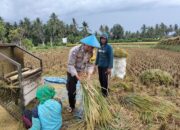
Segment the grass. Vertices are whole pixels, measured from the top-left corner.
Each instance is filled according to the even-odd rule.
[[[72,44],[68,43],[70,44],[66,44],[66,47],[73,47],[77,45],[81,45],[79,44]]]
[[[46,46],[48,45],[43,46],[39,46],[33,47],[29,50],[32,52],[47,52],[51,50],[60,50],[67,47],[73,47],[77,45],[81,45],[79,44],[74,44],[68,43],[63,45],[57,46],[58,45],[50,46]]]
[[[180,52],[180,45],[161,45],[159,44],[155,46],[155,48],[168,50],[178,52]]]
[[[110,43],[115,49],[117,46],[123,48],[152,48],[156,46],[158,42],[123,42],[119,43]]]
[[[111,43],[111,45],[155,45],[159,42],[122,42],[120,43]]]
[[[34,47],[29,50],[32,52],[47,52],[51,50],[58,50],[59,48],[59,50],[67,46],[51,46],[53,47],[49,46],[37,46],[39,47]]]

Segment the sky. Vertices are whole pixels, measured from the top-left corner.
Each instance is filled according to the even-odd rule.
[[[54,12],[58,15],[59,19],[64,21],[64,22],[69,24],[72,23],[72,18],[75,18],[79,26],[81,26],[83,21],[86,21],[92,31],[99,30],[100,25],[107,25],[111,27],[115,24],[121,24],[125,30],[135,31],[139,29],[144,24],[151,26],[156,25],[154,24],[163,22],[168,25],[171,24],[176,24],[180,25],[180,0],[0,0],[0,15],[5,21],[12,22],[16,22],[25,17],[29,17],[31,21],[39,17],[44,23],[48,20],[51,13]]]

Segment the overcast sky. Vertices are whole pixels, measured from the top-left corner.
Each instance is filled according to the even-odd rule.
[[[126,30],[136,31],[138,29],[143,25],[141,24],[153,25],[163,22],[166,24],[174,24],[176,23],[180,25],[180,0],[0,0],[0,16],[5,20],[11,22],[18,21],[22,18],[27,17],[33,20],[37,17],[40,17],[45,23],[52,12],[56,13],[60,19],[67,23],[71,23],[74,16],[80,27],[83,21],[87,21],[91,30],[99,30],[99,26],[102,24],[107,25],[111,27],[116,23],[121,24],[124,28]]]

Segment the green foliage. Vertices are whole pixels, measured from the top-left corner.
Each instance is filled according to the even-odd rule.
[[[6,30],[3,20],[0,20],[0,41],[3,41],[4,39],[4,35],[5,37]]]
[[[38,43],[36,42],[41,43],[39,42],[44,43],[45,41],[45,28],[42,22],[38,17],[33,23],[32,31],[33,41],[33,42]]]
[[[85,21],[83,21],[81,29],[82,29],[81,32],[82,36],[84,37],[88,35],[90,30],[89,27],[88,23]]]
[[[75,46],[80,44],[76,44],[68,43],[67,42],[66,47],[74,47]]]
[[[118,39],[123,38],[124,32],[124,30],[122,26],[118,24],[115,24],[111,30],[112,34],[112,38],[114,39]]]
[[[109,36],[110,32],[108,31],[110,31],[108,26],[106,25],[102,26],[104,25],[100,25],[99,32],[100,30],[101,34],[103,33],[107,33]]]
[[[81,36],[76,36],[73,34],[69,34],[67,38],[68,42],[74,44],[80,41],[83,37]]]
[[[76,43],[77,42],[75,36],[74,38],[73,34],[72,34],[68,35],[67,39],[68,37],[68,42],[72,43]]]
[[[41,18],[36,18],[36,20],[32,21],[31,22],[29,18],[25,18],[17,23],[11,24],[7,22],[4,22],[1,17],[0,20],[0,39],[1,41],[14,42],[19,42],[23,39],[25,38],[32,39],[33,44],[36,46],[39,44],[45,44],[50,43],[51,46],[55,46],[62,42],[62,38],[67,37],[68,37],[68,42],[74,43],[79,42],[80,39],[90,34],[91,33],[95,33],[96,36],[99,36],[98,32],[92,32],[89,27],[88,22],[84,21],[82,23],[80,27],[78,27],[78,25],[75,19],[73,18],[71,24],[67,24],[58,18],[58,14],[52,13],[46,23],[44,23],[39,19]],[[111,28],[110,28],[106,25],[101,25],[99,29],[101,33],[105,32],[109,34],[109,42],[111,43],[128,42],[133,42],[158,41],[162,38],[168,36],[169,33],[175,32],[174,36],[176,36],[180,35],[180,29],[178,25],[177,24],[168,26],[163,23],[159,23],[161,24],[157,24],[154,26],[149,26],[143,25],[140,30],[135,31],[137,32],[125,31],[123,28],[120,24],[116,24]]]
[[[24,31],[23,29],[19,27],[19,28],[14,29],[10,30],[9,34],[9,38],[11,42],[19,42],[23,39]]]
[[[141,73],[140,78],[141,82],[146,85],[152,85],[150,84],[161,85],[166,85],[166,86],[170,85],[173,81],[173,79],[171,75],[167,72],[157,69],[149,69],[151,70],[147,70]]]
[[[32,40],[25,38],[27,39],[23,39],[22,42],[22,44],[25,48],[29,50],[30,49],[34,46],[32,42]]]
[[[61,41],[61,38],[63,38],[66,31],[65,29],[64,22],[60,20],[59,20],[58,16],[54,13],[52,13],[49,20],[48,21],[46,26],[44,27],[46,27],[46,31],[47,35],[46,36],[48,40],[51,44],[52,47],[53,45],[53,43],[57,43]]]
[[[51,46],[45,45],[46,46],[40,45],[39,44],[36,48],[36,50],[41,49],[49,49],[50,47]]]
[[[26,38],[30,38],[31,37],[31,33],[32,29],[31,31],[32,26],[31,28],[31,22],[29,18],[26,17],[22,20],[20,20],[19,27],[19,29],[20,27],[22,31],[23,29],[23,36]]]

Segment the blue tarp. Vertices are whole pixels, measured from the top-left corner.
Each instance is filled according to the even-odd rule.
[[[59,77],[45,77],[43,78],[45,82],[53,83],[60,84],[66,84],[67,82],[67,78]],[[78,81],[76,85],[77,89],[81,88],[80,87],[80,82]]]
[[[66,78],[56,77],[44,77],[44,80],[51,83],[64,84],[68,83],[67,82],[67,79]]]

